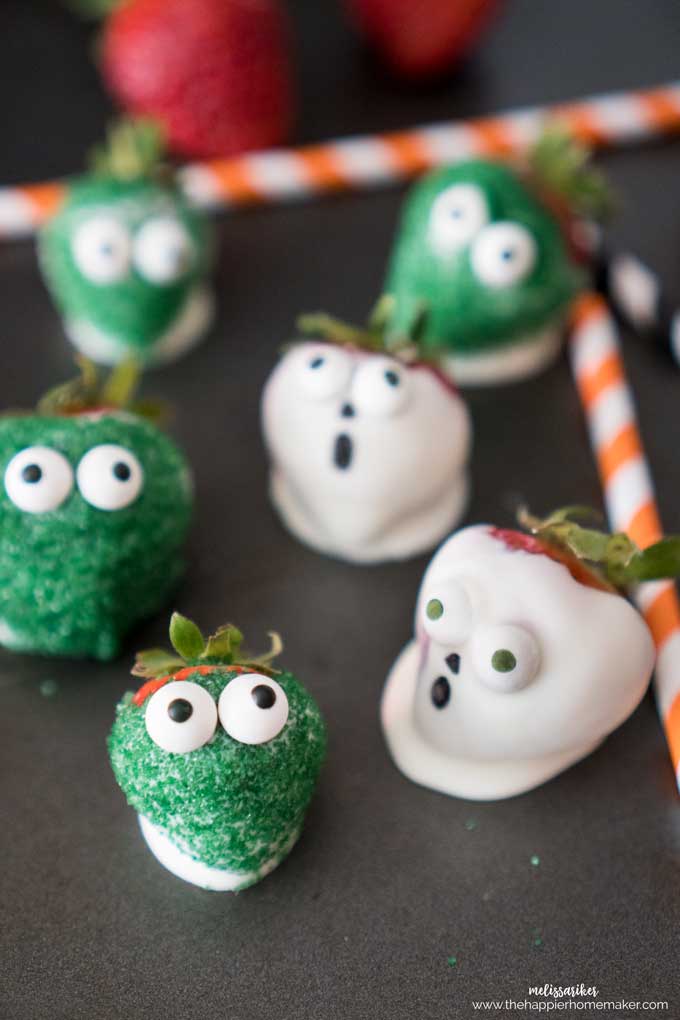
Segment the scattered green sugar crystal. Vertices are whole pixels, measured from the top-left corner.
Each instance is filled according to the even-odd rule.
[[[540,858],[536,855],[532,855],[530,859],[530,864],[534,867],[538,867],[540,864]]]

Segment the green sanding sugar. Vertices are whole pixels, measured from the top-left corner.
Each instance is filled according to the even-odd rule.
[[[40,683],[39,688],[40,692],[43,697],[50,698],[55,696],[58,690],[58,683],[53,679],[45,679]]]
[[[540,858],[536,855],[532,855],[530,859],[530,864],[534,867],[538,867],[540,864]]]
[[[585,279],[572,260],[557,220],[512,168],[497,161],[470,160],[436,170],[414,185],[407,200],[393,252],[385,292],[394,298],[394,310],[388,327],[393,335],[408,335],[424,306],[427,311],[419,338],[428,349],[447,349],[462,354],[494,350],[561,321],[561,317]],[[482,230],[472,230],[467,241],[444,253],[433,244],[431,234],[434,203],[444,192],[456,185],[479,195],[486,208],[489,224],[511,221],[527,231],[537,251],[536,261],[529,273],[509,286],[487,286],[476,270],[472,252]]]
[[[88,324],[135,356],[143,357],[176,322],[185,310],[192,293],[205,282],[212,259],[211,228],[204,214],[190,207],[175,185],[160,183],[150,176],[121,181],[111,176],[88,175],[71,182],[64,203],[39,234],[40,264],[51,295],[68,324]],[[146,224],[168,223],[177,224],[177,230],[186,237],[188,258],[177,276],[158,284],[134,264],[103,284],[99,279],[89,277],[78,262],[76,239],[88,224],[100,231],[100,244],[133,246]],[[172,257],[174,240],[160,241],[159,258]],[[118,224],[118,231],[112,235],[106,223]]]
[[[454,968],[457,964],[457,957],[455,956],[450,956],[447,958],[447,962],[449,966],[449,967]]]
[[[213,739],[190,753],[169,753],[160,748],[148,735],[145,724],[146,702],[138,707],[129,697],[121,699],[108,743],[113,771],[131,806],[164,832],[181,851],[211,867],[251,873],[276,856],[286,854],[300,828],[317,781],[326,746],[325,727],[316,703],[291,673],[276,674],[276,681],[283,689],[289,702],[289,717],[282,731],[270,741],[257,745],[243,744],[230,737],[219,723]],[[205,675],[193,674],[185,678],[205,688],[217,702],[224,687],[238,674],[225,665]]]
[[[186,462],[173,442],[150,422],[124,412],[46,417],[35,415],[0,417],[0,472],[4,473],[13,455],[29,447],[44,446],[64,455],[75,475],[82,457],[95,446],[114,443],[133,453],[143,467],[144,483],[136,500],[119,510],[102,510],[88,503],[75,483],[59,507],[35,514],[21,509],[10,499],[5,487],[0,487],[0,506],[3,526],[0,535],[0,644],[15,651],[109,659],[117,654],[122,636],[137,621],[161,609],[177,583],[183,569],[182,547],[190,521],[192,504],[190,476]]]

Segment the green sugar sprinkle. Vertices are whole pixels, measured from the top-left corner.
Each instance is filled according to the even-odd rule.
[[[538,855],[532,855],[530,859],[530,864],[534,867],[538,867],[540,863],[540,859]]]
[[[447,962],[449,966],[449,967],[454,968],[457,964],[457,957],[455,956],[450,956],[447,958]]]
[[[430,599],[427,604],[426,609],[426,613],[429,619],[434,620],[440,619],[444,611],[443,603],[438,599]]]
[[[477,827],[477,821],[473,819],[469,819],[465,821],[465,827],[467,831],[474,831]]]
[[[54,697],[58,690],[58,683],[53,679],[44,679],[39,686],[39,690],[42,696],[49,698]]]

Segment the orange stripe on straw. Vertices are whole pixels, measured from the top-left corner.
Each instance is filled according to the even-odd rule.
[[[555,111],[555,119],[563,122],[574,135],[581,141],[594,146],[600,146],[606,143],[609,135],[594,113],[584,104],[570,104],[557,107]]]
[[[644,611],[644,616],[653,636],[658,650],[670,636],[680,628],[680,609],[676,592],[674,587],[670,585],[662,590],[652,602]]]
[[[669,710],[666,716],[665,725],[667,739],[672,760],[677,774],[678,767],[680,764],[680,694],[678,694],[673,701]]]
[[[38,222],[42,222],[54,214],[64,199],[67,189],[65,184],[54,182],[49,183],[29,185],[21,188],[21,192],[34,208]]]
[[[606,486],[617,470],[629,461],[640,457],[643,453],[640,437],[634,424],[629,423],[609,442],[603,445],[597,452],[600,472]]]
[[[588,411],[597,399],[611,386],[624,381],[623,369],[619,358],[615,355],[609,355],[600,363],[596,369],[589,373],[583,373],[578,382],[578,387],[585,407]]]
[[[403,174],[413,175],[422,172],[432,166],[432,161],[421,139],[413,132],[401,132],[388,134],[384,139],[384,143],[389,152],[393,162]]]
[[[484,118],[470,122],[468,126],[476,141],[481,153],[490,156],[507,156],[518,148],[513,137],[511,126],[508,121],[501,118]]]
[[[662,535],[662,528],[657,509],[654,501],[647,501],[635,513],[628,525],[627,532],[634,542],[642,548],[652,544],[660,539]]]
[[[300,150],[298,154],[305,176],[314,189],[324,191],[331,191],[344,190],[351,182],[328,146],[310,146]]]
[[[677,94],[663,89],[640,93],[639,102],[651,124],[656,128],[664,132],[675,130],[680,130],[680,102]]]
[[[588,292],[576,299],[572,308],[571,315],[572,322],[575,327],[580,328],[584,326],[587,322],[602,318],[606,313],[606,308],[601,297],[593,293]]]
[[[208,168],[214,175],[219,185],[221,195],[229,201],[241,204],[254,204],[264,201],[264,196],[258,189],[242,162],[238,159],[231,160],[215,160],[208,164]]]

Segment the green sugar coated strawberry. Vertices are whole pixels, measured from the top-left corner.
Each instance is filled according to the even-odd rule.
[[[113,772],[130,805],[138,812],[143,835],[158,860],[177,876],[208,889],[237,891],[258,881],[278,865],[297,841],[325,753],[325,727],[317,704],[292,673],[273,668],[272,661],[282,646],[274,634],[271,651],[263,656],[252,656],[241,651],[242,633],[230,624],[206,640],[196,625],[176,612],[169,627],[174,653],[154,649],[139,656],[133,673],[147,681],[135,694],[127,693],[119,703],[108,745]]]
[[[609,200],[603,178],[588,165],[588,152],[557,127],[546,132],[520,167],[482,158],[435,170],[416,185],[407,200],[392,256],[385,289],[395,302],[389,329],[393,336],[408,332],[415,317],[426,317],[420,342],[441,360],[444,367],[463,385],[516,380],[540,370],[560,351],[563,324],[570,302],[587,279],[575,248],[576,226],[583,219],[603,215]]]
[[[172,360],[196,344],[212,321],[213,301],[208,279],[212,258],[212,232],[204,214],[187,204],[170,169],[163,162],[163,144],[159,129],[151,121],[121,121],[111,129],[107,145],[93,152],[90,172],[70,183],[63,205],[41,231],[38,240],[40,264],[46,284],[62,316],[67,336],[84,355],[101,364],[114,364],[131,356],[145,363]]]
[[[118,654],[122,637],[135,623],[163,607],[183,572],[182,548],[193,508],[189,467],[175,444],[152,422],[135,411],[130,392],[133,373],[124,365],[102,386],[91,366],[84,365],[82,378],[52,391],[33,412],[10,412],[0,418],[0,461],[5,482],[0,491],[3,525],[0,534],[0,644],[12,651],[108,660]]]

